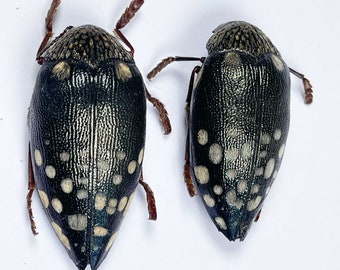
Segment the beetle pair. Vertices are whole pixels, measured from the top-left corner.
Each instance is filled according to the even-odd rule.
[[[32,229],[36,234],[31,207],[31,199],[34,188],[36,188],[52,226],[71,258],[79,269],[85,269],[88,263],[92,269],[97,269],[115,240],[121,222],[128,209],[138,182],[145,188],[149,207],[150,219],[156,219],[156,209],[152,191],[143,180],[141,168],[144,154],[146,97],[158,110],[165,133],[169,133],[171,129],[166,110],[161,102],[149,95],[133,59],[134,49],[120,30],[127,24],[143,4],[143,0],[133,0],[116,25],[115,32],[118,39],[98,27],[88,25],[68,28],[52,42],[52,22],[61,0],[53,0],[46,19],[46,34],[37,54],[37,60],[42,66],[38,76],[29,111],[29,125],[31,133],[29,152],[29,193],[27,199]],[[174,57],[163,61],[148,77],[152,77],[171,61],[200,60],[203,65],[194,69],[191,77],[187,102],[188,133],[185,172],[187,186],[191,195],[195,194],[190,172],[211,217],[218,228],[231,240],[244,239],[252,221],[256,217],[280,165],[287,137],[289,118],[289,71],[276,49],[262,32],[255,27],[243,22],[234,22],[222,26],[215,30],[207,45],[209,54],[207,58]],[[307,80],[298,74],[305,81],[307,95],[311,98],[311,89]],[[125,50],[118,40],[119,38],[131,51]]]

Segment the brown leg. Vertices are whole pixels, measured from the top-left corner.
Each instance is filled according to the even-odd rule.
[[[28,185],[28,189],[29,191],[26,198],[27,202],[27,206],[31,228],[33,234],[36,235],[38,234],[36,230],[36,226],[34,220],[33,213],[31,205],[32,201],[32,196],[35,188],[35,184],[33,172],[32,161],[30,147],[29,145],[28,158],[28,176],[29,180]]]
[[[61,0],[53,0],[51,4],[50,8],[45,19],[45,23],[46,33],[44,38],[37,52],[36,59],[39,64],[42,64],[43,60],[43,59],[41,56],[45,49],[53,34],[52,30],[52,26],[55,15],[57,11],[57,9],[61,2]]]
[[[257,213],[257,214],[255,218],[254,217],[254,222],[257,222],[259,220],[262,209]]]
[[[169,134],[171,131],[171,125],[170,121],[168,117],[168,114],[163,103],[157,99],[151,96],[146,87],[145,86],[146,95],[147,99],[151,102],[158,112],[159,113],[160,121],[161,121],[164,132],[164,134]]]
[[[289,68],[290,72],[302,80],[304,88],[304,94],[305,104],[311,104],[313,101],[313,91],[312,86],[309,80],[302,74],[298,72],[291,68]]]
[[[141,173],[140,177],[139,182],[143,187],[146,193],[147,199],[149,216],[149,220],[156,220],[157,218],[157,211],[155,201],[154,194],[150,187],[143,179],[143,174]]]
[[[130,51],[133,56],[134,52],[134,48],[122,33],[120,30],[121,29],[127,25],[128,23],[134,16],[141,7],[143,5],[144,1],[142,0],[133,0],[130,4],[128,8],[127,7],[124,13],[123,13],[121,17],[118,21],[114,30],[114,31],[119,38],[123,41],[130,50]]]

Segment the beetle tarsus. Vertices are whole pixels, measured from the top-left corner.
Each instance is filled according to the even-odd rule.
[[[145,182],[144,182],[142,174],[142,172],[140,176],[139,182],[142,186],[144,189],[146,193],[148,206],[149,218],[149,220],[157,220],[157,211],[156,207],[154,194],[152,190],[149,185]]]
[[[304,88],[304,96],[305,104],[311,104],[313,101],[313,91],[312,86],[310,82],[305,76],[305,75],[299,72],[298,72],[291,68],[289,68],[290,72],[300,79],[302,80]]]

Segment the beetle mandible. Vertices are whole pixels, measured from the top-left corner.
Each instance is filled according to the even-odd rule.
[[[302,79],[305,91],[305,103],[312,103],[312,86],[303,74],[287,67],[279,52],[269,39],[260,29],[246,22],[236,21],[223,24],[216,28],[207,43],[208,57],[167,57],[148,74],[148,79],[152,78],[167,65],[175,61],[199,61],[203,64],[194,68],[191,76],[187,98],[187,139],[184,175],[188,190],[191,196],[195,196],[195,187],[192,181],[193,178],[199,193],[214,224],[229,240],[244,239],[253,221],[258,219],[263,203],[278,172],[285,149],[289,126],[290,80],[289,71]]]
[[[30,106],[28,119],[30,131],[29,160],[29,192],[27,196],[27,202],[32,232],[37,234],[31,207],[31,199],[35,187],[54,230],[78,269],[83,270],[89,264],[93,270],[97,269],[107,254],[117,236],[118,230],[131,202],[138,182],[143,186],[146,192],[149,210],[149,219],[156,219],[156,209],[153,193],[142,177],[142,164],[144,153],[146,114],[146,98],[154,105],[159,112],[165,134],[169,133],[171,128],[167,113],[162,103],[150,95],[145,86],[141,75],[133,59],[134,49],[120,30],[127,24],[143,4],[144,0],[133,0],[118,21],[114,31],[118,39],[100,28],[92,25],[86,25],[78,27],[67,27],[63,33],[50,42],[52,35],[52,25],[60,0],[53,0],[46,18],[46,34],[37,53],[37,62],[42,65],[38,75]],[[129,51],[119,42],[121,41],[128,47]]]

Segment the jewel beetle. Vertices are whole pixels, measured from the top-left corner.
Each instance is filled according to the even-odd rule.
[[[218,229],[231,241],[238,239],[244,240],[254,220],[257,221],[265,198],[278,172],[285,149],[289,126],[290,80],[290,71],[303,80],[305,91],[305,103],[312,103],[312,87],[309,81],[304,75],[289,68],[283,60],[279,52],[269,39],[260,29],[246,22],[236,21],[223,24],[216,28],[207,43],[208,57],[167,57],[148,74],[148,79],[152,78],[167,65],[175,61],[199,61],[203,64],[194,68],[191,76],[187,98],[187,140],[184,175],[188,190],[191,196],[195,195],[195,185],[212,220]]]
[[[171,128],[167,113],[162,103],[150,95],[145,86],[141,75],[134,61],[134,49],[120,30],[127,24],[143,4],[144,0],[133,0],[118,21],[114,30],[116,37],[98,27],[91,25],[85,25],[77,27],[67,27],[64,32],[52,41],[52,25],[60,0],[53,0],[46,18],[46,34],[37,53],[37,62],[42,65],[38,75],[29,110],[28,118],[30,133],[29,156],[29,190],[27,202],[32,231],[37,234],[32,212],[31,203],[33,191],[37,190],[47,216],[55,232],[78,269],[83,270],[88,265],[94,270],[98,268],[110,249],[117,235],[119,228],[131,202],[138,182],[143,186],[146,192],[149,210],[149,219],[156,219],[156,209],[153,193],[142,177],[142,164],[145,146],[146,99],[150,101],[159,112],[165,134],[169,133]],[[130,49],[125,49],[124,44]]]

